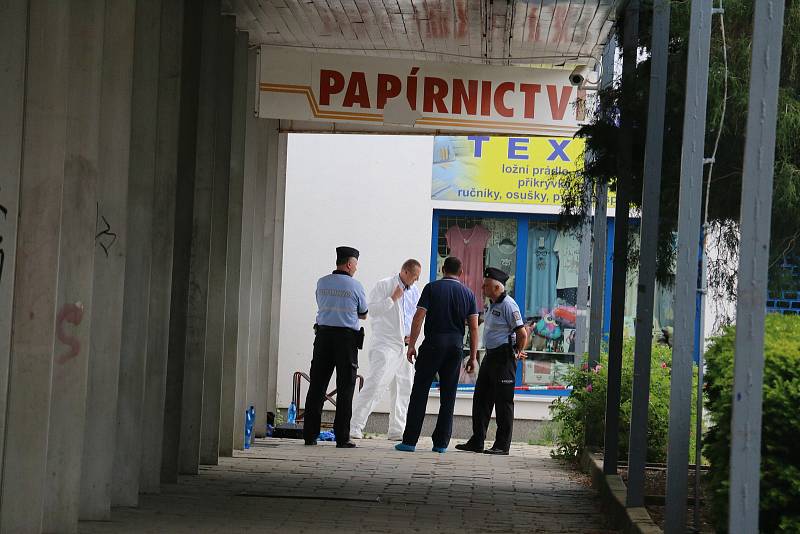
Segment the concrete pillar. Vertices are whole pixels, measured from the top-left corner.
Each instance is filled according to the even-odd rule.
[[[248,88],[253,87],[248,85],[248,33],[236,32],[234,41],[231,143],[227,251],[227,265],[223,362],[219,455],[228,457],[233,455],[235,423],[239,413],[237,406],[237,386],[243,373],[239,361],[239,331],[240,291],[241,268],[243,264],[242,245],[244,170]]]
[[[216,72],[215,133],[211,219],[211,233],[205,351],[205,368],[203,384],[202,415],[200,442],[200,463],[207,465],[218,464],[220,436],[220,418],[223,372],[223,358],[225,325],[229,199],[229,181],[230,173],[234,38],[235,34],[235,16],[222,16],[218,24],[218,56]]]
[[[66,130],[69,4],[65,2],[31,2],[27,15],[28,31],[25,94],[24,129],[15,275],[10,363],[0,516],[0,532],[39,532],[42,526],[50,405],[50,389],[55,337],[58,260]]]
[[[180,109],[182,36],[184,9],[183,2],[167,1],[161,5],[161,29],[159,57],[157,139],[153,204],[149,316],[142,423],[142,453],[139,493],[158,493],[160,489],[166,372],[169,339],[174,237],[174,226],[178,164],[178,144]]]
[[[64,181],[62,193],[60,244],[56,314],[56,342],[53,348],[53,367],[43,522],[43,532],[76,532],[79,513],[80,487],[86,408],[87,381],[90,346],[95,238],[97,223],[97,186],[99,159],[99,115],[105,0],[70,0],[69,5],[69,62],[67,104],[66,147],[64,155]]]
[[[260,267],[255,269],[256,264],[260,265],[260,250],[256,250],[262,240],[254,240],[254,231],[261,228],[257,223],[256,208],[264,203],[257,200],[263,197],[263,190],[260,198],[257,189],[257,154],[260,126],[255,114],[257,50],[247,50],[247,97],[244,157],[243,213],[242,220],[241,259],[237,359],[236,412],[234,417],[234,447],[240,450],[244,449],[244,413],[249,406],[254,404],[253,388],[256,368],[252,347],[258,345],[257,324],[253,324],[254,303],[253,286],[254,278],[257,272],[260,281]]]
[[[138,502],[142,438],[142,415],[144,380],[147,347],[150,285],[153,196],[157,138],[156,123],[158,104],[159,47],[161,0],[139,0],[136,4],[130,157],[127,224],[127,251],[124,289],[122,345],[120,363],[117,431],[112,488],[112,504],[118,506],[137,506]]]
[[[219,0],[204,0],[203,5],[197,136],[193,213],[193,229],[191,241],[191,260],[186,331],[186,343],[180,427],[179,472],[183,474],[194,474],[198,473],[202,409],[203,385],[208,303],[212,197],[215,150],[215,129],[217,73],[219,62],[218,38],[219,34]]]
[[[277,184],[275,162],[278,157],[278,132],[279,120],[268,120],[265,124],[264,138],[259,147],[258,178],[266,182],[266,189],[263,234],[263,245],[261,265],[262,279],[260,302],[262,323],[258,354],[258,368],[256,380],[256,409],[255,432],[257,437],[265,436],[266,413],[268,408],[270,361],[270,348],[274,257],[275,235],[275,225]]]
[[[127,0],[108,0],[106,6],[100,103],[99,139],[102,145],[99,155],[98,205],[92,304],[90,353],[80,497],[80,518],[88,520],[108,520],[110,516],[112,471],[116,438],[118,385],[122,327],[122,309],[127,242],[126,233],[132,74],[135,7]]]
[[[0,49],[0,107],[0,484],[2,480],[2,471],[11,340],[15,255],[17,235],[17,221],[19,214],[19,192],[21,171],[25,89],[25,64],[26,60],[28,0],[17,0],[4,3],[4,13],[0,20],[0,35],[4,36],[3,45]]]
[[[182,46],[178,151],[172,274],[172,294],[170,307],[169,339],[166,389],[163,428],[161,478],[162,482],[173,483],[177,481],[181,417],[189,283],[190,259],[193,213],[196,148],[197,135],[198,85],[200,62],[200,46],[202,11],[201,5],[193,9],[184,9]]]
[[[286,167],[288,134],[275,132],[277,144],[277,152],[274,162],[270,167],[270,181],[275,181],[275,197],[271,204],[274,208],[273,224],[272,285],[269,321],[269,367],[267,375],[267,411],[277,411],[277,379],[290,380],[292,376],[278,377],[278,364],[281,302],[283,247],[285,211],[286,181]]]

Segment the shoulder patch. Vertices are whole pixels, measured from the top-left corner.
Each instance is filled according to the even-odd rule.
[[[514,311],[513,314],[513,318],[516,320],[521,320],[521,315],[519,311]]]

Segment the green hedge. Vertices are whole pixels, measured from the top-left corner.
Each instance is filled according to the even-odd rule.
[[[795,449],[800,438],[800,317],[769,314],[766,321],[761,463],[760,508],[760,531],[765,532],[800,533],[800,456]],[[731,327],[713,341],[706,355],[707,369],[705,377],[706,403],[713,425],[705,437],[703,453],[710,463],[709,481],[712,492],[712,507],[715,524],[721,533],[727,528],[732,397],[733,357],[736,330]]]
[[[607,377],[607,352],[601,355],[600,366],[589,370],[584,362],[582,368],[573,368],[568,372],[567,380],[574,388],[571,396],[558,398],[550,407],[553,420],[561,425],[552,456],[570,459],[577,458],[582,452],[585,444],[592,448],[598,448],[603,446]],[[671,349],[662,345],[654,345],[652,350],[648,426],[648,441],[647,462],[666,462],[669,410]],[[627,461],[630,422],[634,339],[629,339],[624,343],[621,385],[621,402],[619,424],[619,460]],[[692,400],[692,414],[694,419],[694,400]],[[694,454],[693,442],[689,450]]]

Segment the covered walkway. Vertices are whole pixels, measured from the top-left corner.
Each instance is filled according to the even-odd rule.
[[[199,533],[273,530],[279,532],[360,532],[364,533],[421,532],[514,532],[599,534],[608,532],[596,493],[589,486],[588,478],[548,456],[549,448],[515,444],[509,457],[497,457],[453,451],[443,455],[430,452],[430,439],[423,440],[415,454],[404,454],[390,450],[395,443],[381,439],[361,440],[359,449],[335,450],[333,443],[322,443],[316,447],[305,447],[297,440],[259,439],[255,447],[220,460],[219,466],[203,466],[198,476],[182,476],[177,484],[164,484],[159,495],[141,495],[138,508],[113,508],[111,522],[80,522],[80,533],[143,532]]]

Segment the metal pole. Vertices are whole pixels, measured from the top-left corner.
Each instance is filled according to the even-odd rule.
[[[599,359],[601,346],[602,334],[606,256],[607,222],[607,184],[602,183],[595,185],[595,199],[593,229],[593,243],[590,304],[588,358],[589,367],[594,367]],[[616,37],[612,37],[606,46],[602,59],[602,69],[600,83],[600,90],[604,89],[613,83],[614,71],[614,61],[617,48]]]
[[[701,210],[704,149],[712,7],[712,0],[692,1],[690,27],[680,185],[675,310],[675,337],[671,373],[670,408],[665,523],[665,533],[683,533],[686,528],[686,513],[691,397],[691,387],[695,332],[697,273],[697,238],[701,222]]]
[[[605,432],[604,441],[604,474],[617,474],[618,452],[619,414],[620,409],[625,290],[626,286],[629,204],[628,190],[632,174],[632,135],[631,112],[625,107],[633,99],[637,53],[637,43],[639,16],[639,0],[631,0],[626,8],[623,36],[623,61],[621,111],[621,126],[619,140],[619,171],[616,202],[610,328]]]
[[[647,437],[653,318],[657,251],[664,128],[670,17],[670,0],[655,0],[653,7],[650,84],[645,154],[641,225],[641,239],[633,382],[629,445],[629,462],[626,506],[631,507],[644,507],[644,489],[647,448]]]
[[[703,229],[701,247],[701,255],[702,259],[701,266],[700,286],[698,290],[700,298],[700,319],[698,357],[698,375],[696,391],[696,414],[695,437],[695,473],[693,518],[695,530],[699,532],[700,526],[700,482],[701,470],[702,436],[703,390],[705,335],[705,304],[707,292],[707,265],[706,242],[709,225],[705,223]]]
[[[765,300],[767,292],[767,268],[770,234],[778,94],[784,10],[784,0],[757,0],[755,4],[748,117],[745,147],[740,221],[741,229],[739,275],[737,295],[737,325],[735,345],[729,508],[729,532],[758,532],[761,427],[764,351]]]
[[[575,365],[580,365],[586,350],[587,330],[587,304],[589,296],[589,266],[591,259],[591,221],[588,212],[584,217],[581,225],[579,238],[580,240],[579,265],[576,310],[575,350],[574,359]],[[588,206],[591,200],[591,183],[588,178],[584,182],[584,205]],[[586,160],[590,159],[591,155],[587,153]]]

